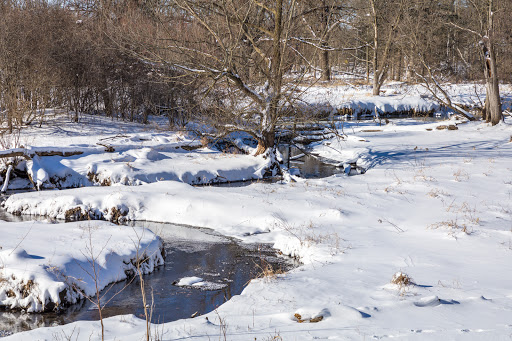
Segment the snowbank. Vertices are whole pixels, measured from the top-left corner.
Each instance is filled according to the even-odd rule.
[[[123,280],[135,274],[137,258],[145,261],[140,265],[143,273],[149,273],[163,263],[160,239],[150,231],[137,227],[123,227],[100,221],[61,224],[53,224],[38,222],[12,223],[0,222],[1,247],[0,254],[0,305],[10,309],[21,309],[31,312],[58,310],[63,306],[75,303],[85,295],[91,297],[95,295],[96,283],[100,291],[110,283]]]

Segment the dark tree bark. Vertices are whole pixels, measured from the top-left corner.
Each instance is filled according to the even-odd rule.
[[[484,67],[486,86],[486,96],[484,112],[484,119],[494,125],[498,124],[503,118],[499,87],[499,82],[496,59],[495,48],[493,41],[494,30],[493,9],[493,0],[489,0],[488,5],[488,27],[487,34],[480,42],[484,59]]]

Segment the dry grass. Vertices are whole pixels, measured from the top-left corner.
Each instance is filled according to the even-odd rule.
[[[317,245],[323,245],[327,247],[331,255],[334,256],[345,251],[346,248],[342,248],[341,245],[342,240],[336,231],[331,233],[327,232],[319,231],[312,221],[308,223],[295,226],[288,224],[284,220],[279,219],[278,227],[289,233],[291,235],[299,240],[301,246],[306,247],[311,247]]]
[[[416,173],[414,177],[414,180],[417,181],[432,182],[436,182],[437,180],[433,177],[427,174],[426,173],[424,168],[420,168]]]
[[[450,195],[441,189],[437,188],[435,188],[428,192],[427,195],[428,196],[431,198],[440,198],[449,196]]]
[[[295,313],[294,315],[294,319],[299,323],[306,323],[304,322],[313,323],[317,323],[323,320],[324,316],[320,315],[317,316],[313,318],[303,318],[299,313]]]
[[[400,271],[398,272],[397,272],[392,276],[391,283],[397,285],[399,290],[400,296],[404,296],[407,290],[410,286],[414,285],[414,283],[411,277],[407,274]]]
[[[394,274],[391,280],[391,283],[401,286],[407,286],[413,284],[412,278],[410,277],[405,273],[401,272],[398,272]]]
[[[269,337],[264,340],[268,341],[283,341],[283,339],[280,335],[279,332],[277,332],[273,335],[270,335]],[[255,339],[256,341],[256,338]]]
[[[274,280],[280,275],[284,275],[286,273],[280,268],[275,268],[268,262],[264,259],[260,257],[260,264],[256,264],[257,269],[258,273],[255,278],[261,278],[269,281]]]
[[[446,228],[452,230],[459,230],[463,232],[468,235],[472,234],[472,229],[465,224],[459,224],[457,220],[446,220],[448,221],[443,221],[439,222],[429,225],[429,228],[433,229]]]
[[[465,181],[469,180],[470,176],[469,175],[465,170],[461,169],[460,169],[453,173],[453,174],[455,178],[455,181],[459,182],[464,181]]]

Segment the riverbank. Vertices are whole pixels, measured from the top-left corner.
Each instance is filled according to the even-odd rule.
[[[332,139],[323,143],[322,148],[338,148],[367,168],[366,174],[355,176],[337,175],[322,179],[311,179],[288,183],[259,183],[234,188],[194,187],[173,182],[162,182],[137,186],[96,187],[12,195],[5,208],[23,213],[59,215],[73,206],[102,211],[118,204],[127,205],[127,219],[155,220],[209,227],[248,242],[271,242],[278,250],[301,259],[303,266],[286,274],[252,281],[242,293],[205,316],[152,326],[152,330],[163,339],[222,339],[225,332],[227,340],[267,339],[279,336],[285,339],[381,339],[401,337],[407,339],[507,339],[512,332],[512,302],[510,289],[512,224],[512,208],[510,198],[512,194],[512,122],[508,118],[495,128],[480,122],[428,122],[400,120],[384,127],[372,122],[344,124],[344,133],[357,139]],[[81,322],[60,327],[40,329],[11,336],[5,340],[51,339],[63,333],[82,339],[96,338],[99,330],[96,322]],[[106,319],[107,339],[139,340],[145,333],[144,322],[131,316]],[[457,125],[458,130],[436,129],[432,125]],[[404,274],[399,281],[391,282],[397,272]]]

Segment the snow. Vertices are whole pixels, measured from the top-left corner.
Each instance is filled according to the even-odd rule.
[[[382,96],[372,96],[372,86],[339,85],[335,86],[316,85],[299,89],[305,93],[300,97],[302,101],[315,110],[321,108],[329,113],[336,114],[338,109],[349,108],[356,113],[369,113],[375,116],[375,111],[390,113],[413,111],[419,113],[433,111],[442,112],[443,108],[434,99],[431,93],[422,85],[411,85],[401,82],[394,82],[382,86]],[[485,100],[485,86],[481,84],[452,84],[448,83],[441,85],[450,97],[453,104],[462,107],[473,108],[477,106],[482,107]],[[510,85],[500,85],[503,98],[504,109],[510,108],[511,93]]]
[[[156,221],[213,228],[220,233],[253,243],[270,242],[281,252],[298,258],[303,263],[291,272],[252,280],[240,295],[233,297],[215,311],[204,316],[152,326],[152,333],[162,335],[161,339],[205,340],[222,338],[225,329],[229,340],[269,339],[300,340],[325,339],[352,340],[370,339],[439,340],[508,340],[512,332],[512,144],[512,119],[508,117],[494,128],[486,123],[456,120],[440,122],[400,119],[381,125],[377,122],[344,122],[338,136],[312,145],[312,152],[341,165],[354,164],[366,168],[366,174],[356,176],[337,175],[322,179],[300,179],[287,183],[257,183],[244,187],[193,187],[186,183],[173,181],[141,181],[140,186],[85,187],[65,190],[14,194],[4,204],[8,211],[26,214],[36,214],[62,218],[67,210],[78,207],[109,220],[113,206],[126,209],[126,219]],[[112,159],[141,160],[140,176],[150,170],[150,164],[183,158],[182,170],[197,167],[213,174],[219,164],[201,161],[211,151],[177,152],[157,148],[156,133],[145,133],[144,148],[133,148],[125,137],[119,139]],[[54,340],[56,335],[71,335],[78,340],[99,339],[99,322],[78,322],[69,325],[38,329],[9,336],[4,340]],[[141,340],[145,334],[145,321],[129,315],[105,319],[106,340]],[[105,173],[113,168],[100,161],[108,154],[66,158],[71,169],[79,170],[87,164],[77,160],[88,157]],[[9,236],[16,228],[2,232],[2,249],[13,248],[24,234]],[[475,89],[468,86],[452,86],[453,92],[461,101],[471,101]],[[228,154],[224,157],[231,162],[225,169],[235,169],[233,177],[243,176],[236,164],[245,162],[244,156]],[[24,242],[13,256],[16,262],[38,253],[27,248],[32,244]],[[185,285],[205,283],[198,278],[183,278]],[[457,130],[437,130],[438,125],[457,125]],[[409,283],[397,280],[401,275],[410,278]],[[124,133],[133,138],[142,131]],[[170,139],[173,134],[167,132],[159,137]]]
[[[182,278],[175,284],[178,286],[186,286],[196,288],[198,288],[202,290],[219,290],[227,286],[226,284],[221,283],[217,283],[206,281],[199,277],[193,276],[192,277],[188,277]]]
[[[163,263],[160,239],[150,231],[137,227],[123,227],[100,221],[88,221],[63,224],[53,224],[40,222],[14,223],[0,222],[1,245],[0,256],[0,305],[15,309],[23,309],[29,312],[58,309],[62,305],[76,302],[83,297],[82,293],[90,297],[95,295],[95,284],[101,289],[111,283],[126,279],[128,274],[136,270],[132,262],[144,255],[149,259],[140,267],[144,273],[152,272],[155,267]],[[93,275],[93,258],[96,269],[97,281]]]
[[[180,279],[176,285],[181,286],[190,286],[199,283],[203,282],[203,279],[199,277],[195,277],[195,276],[193,277],[187,277]]]
[[[87,116],[83,118],[85,126],[79,126],[67,122],[61,117],[47,127],[41,129],[33,127],[24,132],[21,143],[31,142],[31,152],[48,150],[65,152],[80,151],[82,155],[41,157],[34,155],[26,164],[28,172],[37,188],[63,188],[87,186],[95,184],[114,184],[137,185],[167,180],[171,180],[194,184],[198,184],[257,179],[262,178],[269,163],[261,156],[256,158],[248,155],[235,157],[231,154],[224,153],[201,146],[200,142],[191,134],[173,131],[147,131],[148,127],[139,125],[127,126],[126,123],[114,122],[104,118]],[[106,151],[105,146],[114,148],[114,152]],[[30,183],[26,182],[20,187],[31,187]],[[16,184],[11,184],[8,189],[17,189]]]

